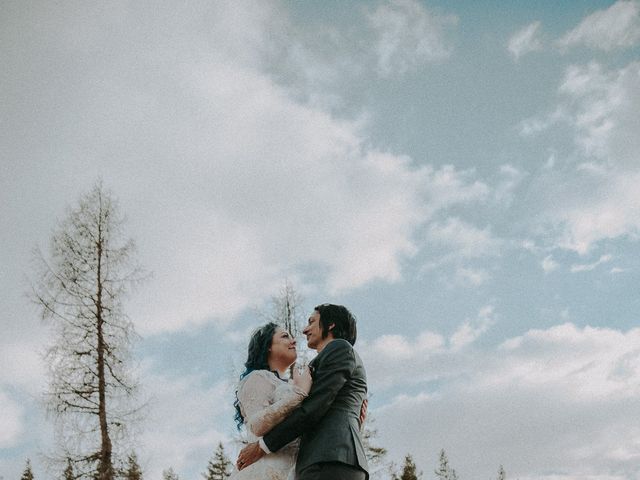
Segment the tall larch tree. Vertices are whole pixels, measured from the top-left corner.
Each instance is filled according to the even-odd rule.
[[[131,321],[123,311],[123,300],[143,275],[135,259],[135,243],[124,235],[124,219],[114,198],[99,180],[58,223],[50,239],[50,251],[47,257],[38,250],[35,254],[37,277],[32,286],[33,297],[40,309],[42,318],[52,326],[53,340],[45,358],[49,371],[49,386],[45,396],[48,411],[55,419],[59,451],[52,458],[61,462],[69,457],[73,463],[76,476],[98,480],[113,480],[115,475],[114,440],[124,438],[127,428],[134,420],[139,410],[134,403],[137,384],[131,369],[131,346],[136,336]]]

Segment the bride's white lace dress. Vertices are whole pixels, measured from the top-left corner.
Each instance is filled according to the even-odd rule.
[[[254,442],[279,423],[300,404],[307,394],[291,383],[283,381],[274,374],[266,370],[255,370],[248,375],[239,383],[238,396],[241,412],[245,421],[248,442]],[[240,471],[235,470],[231,475],[230,480],[266,479],[271,480],[292,480],[294,476],[294,469],[298,448],[299,440],[295,440],[278,451],[264,456],[258,461]]]

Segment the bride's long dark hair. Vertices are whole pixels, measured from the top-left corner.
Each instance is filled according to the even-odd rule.
[[[245,369],[240,376],[241,380],[254,370],[269,370],[268,361],[268,355],[276,329],[278,325],[272,322],[270,322],[254,331],[249,342],[247,359],[244,365]],[[244,422],[238,398],[238,390],[235,391],[236,398],[234,402],[235,412],[235,420],[238,430],[240,430]]]

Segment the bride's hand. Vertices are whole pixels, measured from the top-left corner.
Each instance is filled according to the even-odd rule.
[[[298,388],[302,390],[306,394],[308,394],[311,388],[312,384],[312,379],[309,367],[306,365],[300,368],[296,367],[293,368],[292,377],[293,384]]]

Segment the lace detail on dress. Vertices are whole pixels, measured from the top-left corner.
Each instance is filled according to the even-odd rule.
[[[238,390],[238,398],[247,431],[247,440],[251,442],[256,441],[284,419],[300,404],[307,394],[290,383],[283,381],[267,370],[257,370],[252,372],[241,381]],[[272,453],[265,456],[254,464],[240,471],[234,471],[230,480],[260,479],[279,480],[292,479],[296,460],[299,441],[295,440],[277,452]]]
[[[288,383],[281,380],[271,373],[260,369],[249,374],[240,385],[238,396],[241,412],[244,418],[247,429],[257,437],[262,436],[283,420],[294,409],[298,406],[307,395],[303,391]]]

